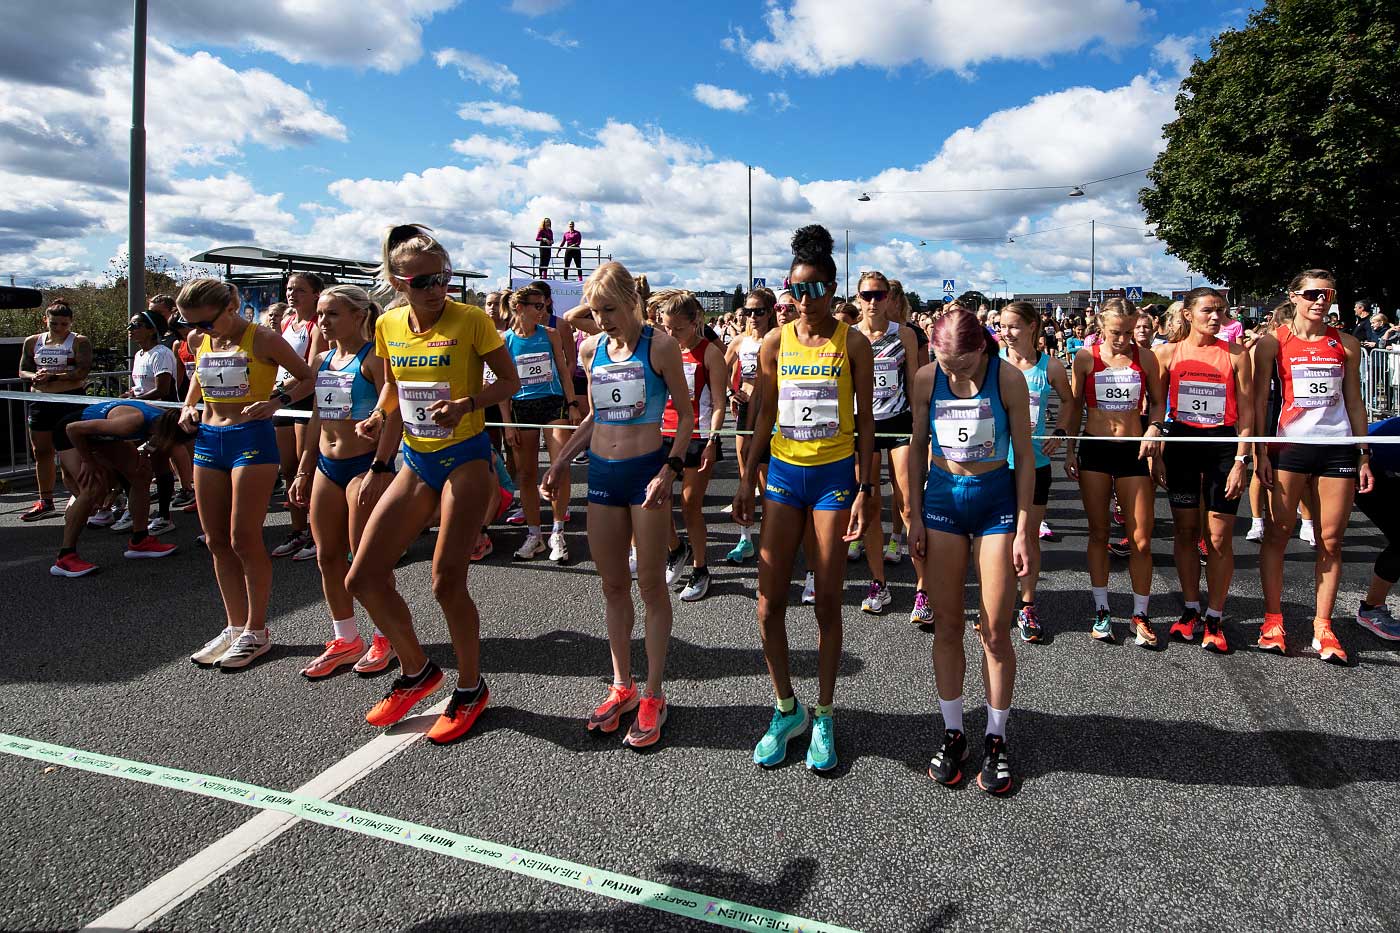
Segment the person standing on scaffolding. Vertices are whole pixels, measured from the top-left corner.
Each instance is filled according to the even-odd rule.
[[[541,279],[547,278],[554,238],[550,217],[544,217],[535,238],[539,247],[539,275]]]
[[[568,270],[571,264],[576,268],[579,282],[583,281],[581,262],[581,234],[576,230],[574,221],[569,221],[567,229],[562,235],[561,241],[563,248],[563,260],[564,264],[563,279],[568,281],[569,275]]]

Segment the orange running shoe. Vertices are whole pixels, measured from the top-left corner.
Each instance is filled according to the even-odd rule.
[[[1228,643],[1220,618],[1207,614],[1205,618],[1204,629],[1201,642],[1203,649],[1220,654],[1228,653]]]
[[[657,696],[647,693],[641,697],[638,714],[622,743],[637,749],[655,744],[659,739],[668,714],[668,705],[664,696]]]
[[[1285,636],[1282,613],[1266,613],[1257,644],[1259,650],[1272,651],[1282,654],[1286,653]]]
[[[1181,618],[1169,627],[1169,638],[1186,642],[1194,642],[1196,637],[1200,620],[1197,610],[1186,607]]]
[[[1348,665],[1348,656],[1340,644],[1332,629],[1330,620],[1316,620],[1314,624],[1314,637],[1312,641],[1312,648],[1318,652],[1322,660],[1344,666]]]
[[[330,676],[342,667],[353,664],[366,652],[365,644],[362,638],[358,636],[352,640],[347,640],[336,638],[326,643],[324,652],[309,663],[300,673],[308,679],[320,679]]]
[[[599,730],[605,733],[611,733],[617,730],[622,715],[636,708],[640,701],[639,694],[634,681],[625,687],[614,684],[610,685],[607,698],[589,716],[586,723],[587,730]]]
[[[367,713],[366,720],[369,724],[380,727],[390,726],[401,720],[414,705],[437,689],[442,684],[443,674],[436,665],[429,661],[424,671],[415,678],[401,676],[396,678],[389,693]]]
[[[365,676],[378,673],[387,669],[396,657],[396,653],[386,636],[376,631],[372,637],[369,649],[355,664],[353,668],[355,673]]]
[[[427,739],[435,744],[447,744],[460,738],[468,732],[487,706],[489,699],[489,689],[484,678],[480,678],[475,697],[469,700],[464,697],[465,691],[455,689],[447,707],[427,733]]]

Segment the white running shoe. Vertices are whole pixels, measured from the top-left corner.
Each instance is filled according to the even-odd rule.
[[[1264,524],[1252,524],[1246,535],[1246,540],[1254,542],[1261,541],[1264,535]]]
[[[228,627],[190,656],[191,661],[196,664],[205,666],[214,664],[232,646],[237,634],[241,630]]]
[[[261,632],[243,631],[223,655],[214,664],[222,669],[237,669],[246,667],[254,660],[269,651],[272,646],[271,633],[266,629]]]
[[[814,573],[808,572],[804,582],[804,587],[801,599],[802,603],[808,605],[815,605],[815,584]]]
[[[515,559],[522,560],[532,560],[540,554],[544,553],[547,549],[545,542],[540,534],[530,533],[522,545],[514,554]]]
[[[111,524],[110,529],[115,533],[130,532],[134,524],[130,511],[124,513],[121,517]]]
[[[148,534],[152,536],[159,536],[175,529],[175,524],[170,520],[157,516],[149,521],[148,526]]]
[[[94,528],[109,527],[116,521],[116,517],[113,513],[112,509],[105,508],[94,511],[87,521],[87,525]]]
[[[291,556],[293,561],[300,561],[315,560],[317,557],[317,548],[313,539],[304,547]]]
[[[549,539],[549,545],[550,549],[549,558],[552,562],[560,563],[569,561],[569,552],[564,534],[561,532],[552,532]]]
[[[691,553],[687,544],[683,543],[674,553],[668,555],[665,578],[668,586],[675,584],[690,562]]]
[[[1316,547],[1316,539],[1315,526],[1311,524],[1306,524],[1300,521],[1299,526],[1299,539],[1311,547]]]

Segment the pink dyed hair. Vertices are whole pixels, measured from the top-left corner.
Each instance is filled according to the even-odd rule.
[[[995,355],[999,349],[993,337],[979,321],[976,315],[965,309],[959,307],[945,313],[935,322],[931,336],[931,343],[934,350],[947,356],[954,356],[984,350],[990,355]]]

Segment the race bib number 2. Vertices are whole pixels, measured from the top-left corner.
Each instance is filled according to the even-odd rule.
[[[450,382],[409,382],[399,381],[398,386],[398,395],[405,433],[419,438],[446,438],[452,435],[452,430],[434,423],[429,409],[435,402],[451,400]]]
[[[779,388],[778,423],[783,438],[795,441],[817,440],[835,437],[839,429],[839,389],[835,380],[814,380],[810,381],[784,381]]]

